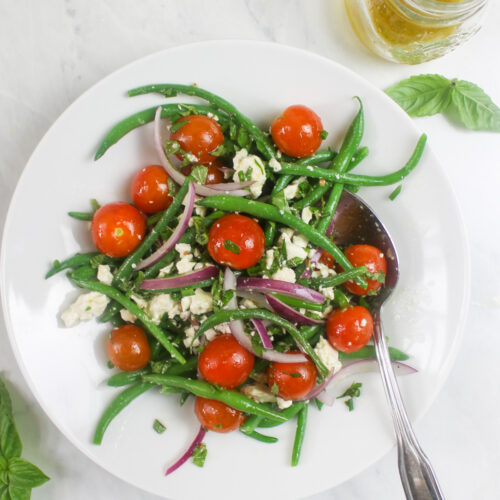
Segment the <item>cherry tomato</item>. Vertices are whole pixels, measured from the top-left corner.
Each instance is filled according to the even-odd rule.
[[[310,392],[315,385],[317,376],[317,371],[315,365],[311,360],[307,359],[307,361],[296,363],[284,363],[274,362],[269,366],[267,374],[267,380],[269,387],[277,386],[279,396],[288,400],[296,400],[301,398]]]
[[[166,209],[174,199],[169,194],[168,179],[168,175],[165,169],[159,165],[150,165],[140,170],[135,176],[131,184],[131,194],[133,202],[138,209],[148,214],[153,214]]]
[[[222,402],[215,400],[203,398],[198,396],[195,401],[194,410],[197,417],[201,425],[207,430],[223,433],[227,433],[237,429],[245,422],[245,417],[241,411],[234,409]]]
[[[320,257],[319,260],[320,264],[321,263],[329,267],[329,268],[333,268],[335,263],[333,256],[324,250],[323,249]]]
[[[252,267],[262,258],[265,248],[265,239],[264,232],[258,223],[249,217],[237,214],[229,214],[220,218],[213,223],[209,231],[209,240],[207,246],[209,254],[217,263],[239,269],[246,269]]]
[[[202,376],[209,382],[218,385],[222,387],[231,389],[243,383],[249,377],[254,365],[254,355],[241,346],[231,334],[225,334],[215,338],[206,345],[199,357],[198,364],[198,368]]]
[[[176,123],[183,122],[186,124],[171,134],[171,139],[178,142],[183,150],[194,155],[193,163],[204,163],[212,161],[216,157],[208,154],[224,143],[224,136],[221,128],[215,120],[206,116],[200,115],[191,115],[180,118]]]
[[[216,184],[224,182],[224,177],[223,173],[220,169],[223,165],[219,160],[215,160],[202,166],[206,166],[208,170],[205,185]],[[181,170],[182,173],[187,176],[190,175],[194,165],[185,165]]]
[[[131,253],[140,243],[144,236],[146,229],[145,218],[138,209],[124,202],[112,202],[101,207],[95,212],[91,224],[91,232],[93,241],[96,247],[100,252],[112,257],[123,257]]]
[[[322,121],[317,114],[309,108],[303,105],[292,105],[284,110],[273,122],[270,129],[273,140],[280,150],[287,155],[300,158],[308,156],[314,153],[320,147],[322,140],[321,134],[323,130]]]
[[[386,260],[382,252],[377,248],[373,246],[364,244],[350,246],[346,249],[345,254],[347,258],[354,267],[365,266],[369,272],[375,273],[379,272],[386,273]],[[376,280],[367,280],[369,286],[365,289],[350,280],[344,284],[348,291],[357,295],[365,295],[369,292],[378,290],[382,285],[382,283]]]
[[[345,309],[337,309],[332,312],[327,319],[326,330],[329,341],[334,348],[345,353],[355,352],[364,347],[371,337],[373,332],[373,320],[369,311],[365,308],[361,306],[352,306]]]
[[[117,327],[113,330],[107,340],[107,350],[109,359],[115,366],[124,371],[133,371],[138,370],[146,366],[150,360],[151,356],[151,350],[145,333],[140,327],[133,325],[128,324]]]

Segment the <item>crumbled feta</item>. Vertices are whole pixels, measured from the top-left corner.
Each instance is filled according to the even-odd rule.
[[[294,230],[290,228],[284,228],[280,231],[282,235],[282,237],[288,236],[288,239],[291,240],[294,234]]]
[[[135,294],[131,294],[130,298],[142,309],[146,309],[148,305],[148,303],[145,299],[140,296]]]
[[[193,270],[195,263],[196,262],[192,261],[192,256],[188,256],[188,257],[182,259],[176,263],[176,267],[179,273],[180,274],[187,273]]]
[[[258,305],[253,301],[249,299],[245,299],[241,301],[240,305],[242,308],[249,309],[254,309],[258,308]]]
[[[161,278],[167,275],[171,272],[174,265],[173,261],[172,263],[171,263],[165,267],[159,270],[159,274],[158,277]]]
[[[335,292],[334,291],[334,287],[320,287],[319,290],[327,299],[333,300]]]
[[[265,263],[266,269],[270,269],[272,266],[274,259],[274,250],[272,249],[266,251],[266,257]]]
[[[61,319],[66,327],[71,327],[76,325],[82,321],[87,321],[102,314],[109,302],[109,298],[103,294],[92,291],[80,295],[61,315]]]
[[[194,347],[195,347],[199,345],[200,343],[199,339],[194,340],[193,344],[192,342],[195,335],[197,330],[198,329],[193,326],[189,326],[185,331],[185,337],[183,340],[184,346],[188,348],[191,346],[191,342]]]
[[[308,224],[312,219],[313,215],[312,211],[310,207],[306,207],[302,210],[301,215],[302,221]]]
[[[280,238],[281,242],[282,240],[286,246],[287,259],[300,258],[301,260],[305,260],[308,254],[303,248],[292,241],[292,237],[287,231],[282,231],[282,235]],[[302,240],[300,240],[300,241],[302,245]]]
[[[246,178],[248,176],[250,180],[255,182],[250,187],[250,192],[253,198],[257,198],[261,195],[263,186],[266,180],[266,176],[263,162],[257,155],[249,155],[246,149],[242,149],[237,151],[233,159],[233,166],[234,170],[233,179],[236,182],[241,182],[239,172],[243,172]]]
[[[171,295],[167,294],[159,294],[154,297],[148,304],[148,312],[150,316],[154,323],[159,324],[160,321],[165,312],[171,320],[181,312],[180,302],[172,299]]]
[[[256,402],[261,403],[272,402],[276,402],[277,399],[275,395],[272,394],[270,390],[266,385],[260,384],[248,384],[241,387],[240,392]]]
[[[336,275],[336,274],[335,270],[320,262],[318,262],[314,264],[314,269],[311,274],[312,277],[327,277]]]
[[[293,236],[292,240],[293,244],[297,246],[302,248],[306,248],[309,242],[309,240],[302,235],[301,234],[297,234]]]
[[[315,352],[324,364],[330,371],[334,370],[335,372],[340,370],[342,366],[338,356],[338,351],[334,349],[326,339],[325,337],[321,336],[317,344],[314,349]]]
[[[290,282],[291,283],[295,283],[296,279],[295,273],[293,269],[286,267],[280,268],[277,272],[272,275],[272,279]]]
[[[183,243],[179,243],[175,245],[175,249],[179,254],[181,258],[192,255],[191,254],[191,245],[189,244]]]
[[[205,331],[204,335],[207,341],[209,341],[209,342],[215,338],[218,334],[218,333],[214,328],[213,330],[212,328]]]
[[[134,323],[137,319],[137,317],[127,309],[121,309],[120,311],[120,315],[123,321]]]
[[[206,207],[199,206],[195,206],[194,210],[195,210],[196,215],[203,217],[207,216],[206,215],[207,209]]]
[[[281,410],[288,408],[292,405],[293,401],[291,400],[286,400],[280,397],[277,397],[276,400],[278,407]]]
[[[274,158],[272,158],[268,163],[270,168],[275,172],[279,172],[282,168],[280,163]]]
[[[97,275],[97,279],[101,282],[110,286],[113,280],[113,274],[111,273],[110,266],[108,265],[100,265],[98,266]]]
[[[223,334],[227,334],[231,333],[231,329],[230,328],[229,323],[225,322],[226,323],[221,323],[217,325],[214,326],[214,329],[218,332]]]
[[[295,198],[297,194],[298,189],[298,185],[296,184],[290,184],[284,188],[284,195],[285,199],[289,200]]]
[[[211,293],[203,291],[201,288],[197,288],[194,295],[189,297],[191,300],[190,308],[190,312],[197,315],[206,313],[213,310],[213,299]]]

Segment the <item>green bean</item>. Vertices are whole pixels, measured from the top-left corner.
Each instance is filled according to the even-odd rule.
[[[91,221],[93,218],[94,212],[79,212],[72,211],[68,212],[69,216],[78,220],[85,221]]]
[[[314,165],[328,161],[332,160],[336,157],[337,153],[333,151],[329,150],[320,151],[308,157],[300,159],[294,164],[305,165]],[[292,174],[288,174],[286,175],[281,175],[277,181],[272,191],[273,195],[284,189],[293,179],[295,176]]]
[[[363,108],[361,100],[357,98],[360,104],[360,108],[349,129],[340,150],[338,155],[334,160],[332,166],[331,171],[340,174],[344,173],[348,168],[352,160],[354,154],[360,145],[364,130],[364,117]],[[329,226],[332,218],[335,212],[343,190],[343,185],[337,182],[333,187],[324,208],[323,207],[322,216],[316,226],[317,230],[321,233],[325,233]]]
[[[260,415],[278,422],[283,422],[287,420],[279,414],[256,402],[244,395],[236,391],[221,388],[204,381],[196,380],[170,375],[150,374],[143,377],[144,381],[153,383],[182,389],[204,398],[220,401],[237,410],[254,415]]]
[[[359,266],[361,267],[351,268],[350,270],[339,273],[333,276],[327,277],[323,277],[303,279],[299,279],[297,283],[307,286],[314,289],[318,289],[321,287],[332,287],[337,286],[345,282],[355,278],[363,275],[367,273],[367,269],[363,266]]]
[[[350,353],[339,352],[339,359],[355,359],[372,358],[376,358],[375,347],[371,345],[367,345],[357,351]],[[400,350],[393,347],[388,347],[389,351],[390,357],[392,361],[404,361],[409,359],[409,355]]]
[[[278,440],[278,438],[270,436],[265,435],[255,431],[248,432],[240,428],[240,432],[241,432],[246,435],[261,442],[268,443],[276,443]]]
[[[312,190],[303,198],[295,203],[294,206],[297,210],[301,210],[307,206],[310,206],[315,204],[325,195],[328,190],[332,188],[333,183],[326,181],[324,185],[318,185]],[[369,151],[367,147],[362,147],[357,150],[350,163],[346,171],[350,171],[362,161],[367,156]]]
[[[150,372],[150,370],[146,368],[138,370],[129,372],[121,372],[117,373],[110,377],[107,381],[107,386],[118,387],[128,385],[139,382],[142,382],[142,376]]]
[[[156,294],[160,294],[169,293],[196,287],[197,288],[205,288],[211,286],[216,278],[212,278],[198,282],[195,284],[183,285],[185,286],[167,288],[150,290],[148,289],[148,293]]]
[[[249,320],[253,318],[268,320],[284,328],[292,337],[296,342],[300,344],[306,353],[316,365],[320,374],[324,376],[328,375],[329,371],[318,356],[314,350],[298,329],[291,323],[277,315],[265,309],[248,309],[244,310],[221,310],[213,314],[202,323],[195,336],[193,341],[209,329],[219,324],[234,320]]]
[[[268,248],[272,247],[276,236],[276,223],[269,220],[266,224],[264,233],[265,235],[265,247]]]
[[[297,217],[290,213],[278,210],[276,207],[265,203],[251,200],[246,200],[235,196],[227,195],[218,195],[204,198],[196,203],[199,205],[228,211],[241,212],[246,213],[262,219],[271,220],[290,227],[298,231],[304,236],[314,245],[316,245],[325,250],[332,255],[337,263],[347,270],[353,269],[351,264],[340,249],[328,238],[314,229]],[[363,287],[367,286],[366,281],[358,275],[355,279],[356,283]]]
[[[171,375],[182,375],[190,372],[197,369],[198,363],[198,359],[195,357],[191,357],[193,358],[188,359],[185,364],[175,364],[171,366],[167,369],[166,374]]]
[[[95,155],[94,160],[98,160],[107,150],[129,132],[136,128],[154,120],[157,106],[143,110],[128,117],[116,124],[107,134],[101,143]],[[215,108],[201,105],[169,104],[160,106],[162,107],[161,117],[163,118],[191,111],[197,114],[206,115],[211,113],[217,116],[220,120],[225,118],[225,115],[218,112]]]
[[[258,416],[254,415],[252,416],[247,418],[243,424],[241,426],[239,430],[245,433],[250,433],[254,431],[258,426],[264,418],[262,416]]]
[[[300,329],[304,337],[308,340],[309,340],[318,332],[323,328],[323,325],[307,325],[309,326],[304,326]]]
[[[267,161],[276,156],[275,149],[267,136],[261,131],[259,127],[230,103],[224,99],[210,92],[198,87],[179,84],[152,84],[133,89],[128,92],[128,96],[135,96],[150,93],[158,93],[168,97],[174,97],[179,93],[204,99],[217,108],[236,118],[236,119],[255,141],[256,146],[264,156]]]
[[[113,285],[118,286],[122,285],[128,279],[132,272],[134,267],[139,261],[153,245],[157,240],[165,229],[170,221],[175,217],[188,190],[189,184],[191,177],[187,177],[179,190],[175,196],[172,202],[161,218],[135,251],[130,254],[123,262],[116,273],[113,280]]]
[[[299,411],[297,421],[297,426],[293,448],[292,454],[291,465],[293,466],[297,466],[299,462],[302,447],[305,435],[306,426],[307,422],[308,409],[308,405],[306,405]]]
[[[288,420],[294,417],[306,404],[306,402],[298,401],[300,402],[295,402],[289,407],[283,410],[279,413]],[[258,425],[257,427],[262,428],[267,428],[274,427],[281,424],[267,419],[263,419]]]
[[[271,295],[275,297],[284,303],[290,306],[295,307],[302,308],[315,311],[322,312],[324,308],[323,304],[319,304],[310,302],[294,297],[286,296],[275,293],[271,293]]]
[[[139,383],[141,384],[134,385],[126,389],[113,399],[113,400],[104,412],[99,421],[96,428],[93,440],[94,444],[101,444],[105,432],[111,422],[126,406],[143,393],[154,387],[154,384],[148,383]]]
[[[73,276],[69,274],[69,278],[77,285],[83,288],[102,293],[119,303],[135,315],[144,325],[147,329],[165,348],[171,355],[181,363],[184,364],[186,361],[182,355],[172,344],[168,339],[162,329],[155,324],[148,315],[131,300],[118,290],[109,285],[95,281],[77,279]]]
[[[407,162],[401,169],[386,175],[378,176],[358,175],[346,173],[339,174],[332,171],[311,166],[309,169],[291,164],[282,166],[283,173],[292,173],[295,175],[301,175],[309,177],[322,178],[327,180],[344,184],[349,184],[359,186],[384,186],[393,184],[401,181],[416,167],[423,153],[427,137],[424,133],[419,139],[411,156]]]
[[[400,193],[402,189],[402,184],[399,184],[389,195],[389,199],[392,201],[396,200],[395,199]]]
[[[119,313],[122,308],[121,304],[113,300],[109,302],[104,311],[98,318],[98,322],[105,323],[111,320],[111,318],[116,315],[115,314]]]
[[[344,309],[348,307],[349,305],[349,300],[347,297],[340,289],[336,288],[334,291],[334,298],[333,300],[334,304],[337,308]]]
[[[90,266],[82,266],[73,271],[73,273],[76,277],[84,279],[88,279],[95,278],[97,274],[97,270],[94,267]]]
[[[89,265],[92,258],[102,254],[98,252],[91,252],[87,253],[78,253],[71,257],[61,262],[57,260],[53,263],[52,267],[46,274],[44,279],[47,279],[61,271],[65,269],[70,269],[79,267]]]

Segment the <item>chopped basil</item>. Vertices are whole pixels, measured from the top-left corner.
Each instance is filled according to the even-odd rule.
[[[350,398],[344,401],[345,405],[349,408],[349,411],[353,411],[354,407],[354,397],[360,397],[361,391],[360,393],[361,386],[362,388],[362,383],[353,382],[349,388],[341,395],[337,397],[337,399],[346,398]]]
[[[161,434],[166,431],[166,426],[159,421],[158,419],[155,419],[153,424],[153,428],[156,433]]]
[[[320,134],[321,139],[324,140],[328,137],[328,132],[325,130],[323,130]]]
[[[224,245],[225,249],[237,255],[239,255],[241,251],[241,248],[234,242],[230,240],[225,240]]]
[[[206,182],[208,174],[208,167],[207,167],[203,165],[199,165],[193,167],[190,175],[194,178],[196,182],[202,185],[204,185]]]
[[[184,121],[176,121],[176,122],[171,124],[170,129],[170,133],[174,133],[183,127],[188,122]]]
[[[201,443],[195,447],[193,451],[192,457],[193,459],[193,463],[199,467],[203,467],[207,454],[207,448],[205,443]]]

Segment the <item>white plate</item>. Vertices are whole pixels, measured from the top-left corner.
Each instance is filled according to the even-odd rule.
[[[112,423],[101,447],[90,443],[99,414],[118,392],[104,383],[109,374],[102,344],[109,326],[92,322],[67,330],[57,320],[62,309],[78,294],[62,273],[47,281],[42,278],[53,259],[66,257],[78,251],[92,249],[86,223],[69,219],[66,211],[88,209],[90,197],[103,202],[128,199],[128,184],[135,170],[155,161],[150,124],[129,134],[96,163],[92,161],[94,150],[111,125],[132,113],[165,101],[161,96],[124,97],[126,90],[143,84],[165,82],[196,83],[226,98],[264,127],[287,105],[302,102],[318,112],[329,135],[326,144],[337,147],[358,107],[352,96],[359,95],[365,104],[366,128],[363,144],[370,146],[370,156],[358,169],[378,175],[400,167],[409,156],[420,134],[405,113],[379,90],[339,64],[306,52],[270,43],[218,41],[173,48],[144,58],[110,75],[79,98],[52,126],[28,162],[12,200],[4,232],[1,267],[4,312],[12,345],[23,374],[43,409],[71,442],[103,468],[145,490],[174,499],[219,498],[296,498],[319,492],[347,480],[383,456],[394,444],[392,428],[378,374],[364,374],[362,395],[351,414],[341,402],[320,412],[312,407],[300,467],[289,467],[295,425],[291,423],[269,431],[281,440],[272,446],[256,442],[239,434],[207,435],[208,457],[202,470],[189,463],[166,479],[162,473],[192,439],[198,427],[190,402],[180,409],[176,399],[151,392],[138,399]],[[392,187],[363,189],[360,193],[375,210],[395,239],[401,262],[401,279],[393,302],[385,309],[384,320],[392,344],[412,354],[411,362],[420,372],[401,381],[402,392],[413,420],[425,412],[442,386],[457,351],[468,301],[469,265],[466,241],[456,201],[436,159],[428,147],[419,166],[404,184],[401,195],[393,202],[387,200]],[[156,417],[168,425],[165,434],[157,435],[151,427]]]

